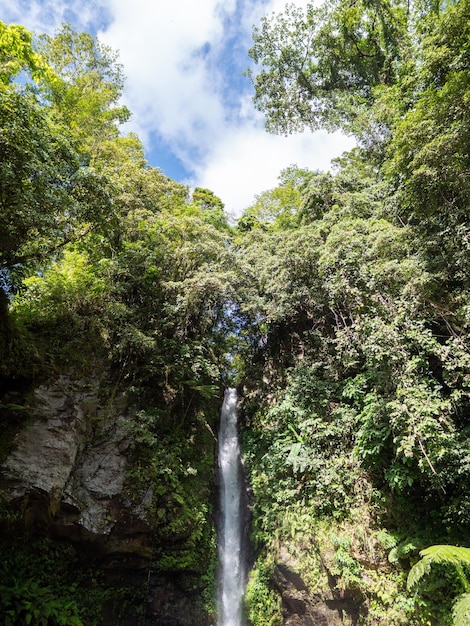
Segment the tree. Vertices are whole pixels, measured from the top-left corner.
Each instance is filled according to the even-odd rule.
[[[263,18],[260,27],[253,30],[254,45],[249,52],[254,62],[263,68],[257,73],[250,72],[255,88],[254,102],[258,109],[266,114],[266,126],[269,131],[287,134],[309,128],[313,130],[322,127],[332,130],[341,129],[361,135],[362,130],[358,125],[358,112],[371,106],[375,99],[374,87],[392,85],[396,79],[397,64],[406,45],[406,8],[404,3],[386,0],[351,2],[347,0],[336,0],[316,8],[311,3],[304,12],[293,5],[287,5],[284,13]]]
[[[119,137],[118,125],[128,120],[131,114],[128,108],[119,103],[124,85],[123,67],[117,62],[118,54],[109,47],[102,44],[88,33],[78,33],[68,24],[64,23],[54,36],[42,35],[38,41],[38,51],[50,67],[54,70],[61,80],[45,83],[43,93],[51,107],[51,112],[62,124],[70,129],[86,155],[95,159],[99,158],[105,142]]]
[[[394,103],[395,116],[383,171],[396,194],[393,206],[393,218],[412,224],[421,237],[421,244],[433,269],[438,264],[445,280],[458,280],[466,290],[470,273],[470,245],[468,237],[468,199],[470,192],[470,159],[468,147],[470,140],[470,123],[468,117],[468,101],[470,97],[470,56],[468,42],[470,38],[470,1],[463,0],[447,5],[438,13],[433,13],[421,22],[420,36],[416,45],[416,56],[419,61],[407,77],[403,77],[399,92]]]
[[[46,112],[32,95],[13,89],[0,89],[0,96],[0,147],[2,154],[0,170],[0,262],[2,270],[10,272],[27,261],[42,259],[51,254],[61,245],[78,237],[93,223],[104,222],[110,218],[111,198],[101,177],[90,169],[82,166],[78,156],[64,131],[49,119]]]
[[[277,187],[263,192],[256,196],[255,203],[248,207],[245,211],[238,226],[244,228],[243,224],[248,224],[247,220],[253,219],[257,220],[261,223],[270,224],[275,228],[286,228],[294,226],[297,224],[302,203],[302,196],[301,191],[305,186],[312,175],[308,170],[302,169],[295,166],[291,166],[281,171],[279,178],[280,183]]]
[[[197,206],[201,211],[201,216],[203,220],[221,230],[229,230],[229,225],[227,221],[227,217],[224,211],[224,204],[221,199],[216,196],[211,190],[198,187],[196,187],[192,194],[192,198],[193,204]]]
[[[29,263],[42,263],[68,242],[84,236],[90,229],[109,224],[113,217],[112,201],[109,187],[103,176],[85,162],[72,128],[59,119],[36,93],[39,86],[46,91],[59,90],[62,83],[43,55],[33,47],[31,34],[22,27],[16,26],[7,27],[0,22],[0,60],[2,64],[2,80],[0,84],[0,150],[2,157],[0,164],[0,267],[3,277],[2,291],[16,288],[18,277]],[[14,78],[22,70],[29,72],[29,79],[24,86],[14,82]]]
[[[26,30],[23,26],[14,24],[8,26],[0,20],[0,83],[6,85],[12,82],[19,73],[24,70],[30,73],[32,79],[38,81],[45,80],[52,84],[57,78],[51,68],[40,54],[34,49],[32,33]]]

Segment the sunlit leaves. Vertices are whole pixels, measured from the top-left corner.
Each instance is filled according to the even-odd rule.
[[[302,207],[303,201],[301,190],[312,176],[311,171],[299,169],[295,166],[291,166],[281,172],[279,178],[280,184],[273,189],[263,192],[256,196],[255,202],[245,210],[243,219],[247,220],[251,219],[254,225],[258,219],[259,224],[270,225],[275,229],[279,228],[281,229],[297,225],[300,219],[300,211]]]
[[[466,625],[470,624],[470,593],[466,593],[459,597],[455,602],[452,609],[452,612],[455,626],[459,626]]]
[[[38,259],[52,253],[56,247],[81,236],[88,227],[110,219],[111,200],[104,180],[92,170],[82,166],[76,151],[64,129],[54,124],[33,96],[8,88],[1,88],[0,93],[0,118],[1,122],[0,143],[2,158],[0,165],[0,260],[3,268],[10,270],[17,264],[34,258]]]
[[[263,18],[260,27],[254,30],[254,44],[249,54],[261,68],[253,80],[256,91],[254,100],[257,107],[266,114],[268,131],[284,133],[297,132],[306,128],[315,129],[321,127],[332,129],[343,128],[361,135],[361,129],[357,124],[357,112],[373,103],[373,86],[381,84],[389,85],[395,80],[396,63],[401,53],[400,46],[405,43],[404,30],[406,23],[405,8],[399,3],[380,2],[366,3],[330,2],[317,9],[310,3],[305,12],[293,5],[287,5],[283,13]]]
[[[42,81],[46,81],[51,84],[56,82],[57,78],[53,71],[43,58],[38,54],[33,45],[33,36],[27,29],[20,25],[14,24],[8,25],[0,21],[0,83],[7,84],[14,80],[22,70],[28,72],[33,80]]]
[[[434,545],[425,549],[420,552],[421,559],[412,567],[409,573],[407,584],[410,588],[417,584],[424,575],[429,574],[433,565],[442,564],[449,564],[460,569],[461,580],[465,591],[469,592],[469,584],[465,577],[461,568],[465,565],[470,565],[470,548],[454,546],[455,545]]]
[[[334,224],[321,249],[319,260],[319,270],[329,293],[332,306],[338,309],[352,321],[359,312],[393,309],[395,300],[403,295],[410,299],[419,297],[420,286],[425,280],[418,258],[409,256],[408,232],[400,228],[396,228],[384,220],[366,219],[342,219]]]
[[[39,51],[61,79],[45,86],[44,92],[52,108],[52,114],[69,127],[76,138],[80,140],[82,145],[92,156],[99,155],[103,142],[118,137],[118,125],[126,121],[130,115],[129,110],[118,102],[122,94],[124,81],[122,67],[117,61],[117,54],[110,48],[102,44],[87,33],[77,33],[66,23],[53,37],[44,35],[39,40]]]

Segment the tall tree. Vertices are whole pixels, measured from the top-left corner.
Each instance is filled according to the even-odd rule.
[[[406,48],[406,5],[399,0],[395,2],[387,0],[365,1],[337,0],[323,4],[319,9],[310,3],[304,11],[294,5],[288,5],[283,13],[263,18],[260,27],[254,30],[254,44],[249,54],[261,68],[257,73],[250,72],[256,90],[254,100],[258,109],[266,114],[266,126],[271,132],[284,133],[298,132],[305,128],[316,129],[322,126],[332,130],[340,128],[353,133],[361,133],[358,116],[363,108],[370,107],[375,98],[374,87],[393,84],[396,79],[397,63]]]
[[[44,56],[34,48],[32,35],[22,27],[9,26],[0,23],[0,60],[2,64],[2,79],[0,83],[0,152],[2,156],[0,164],[0,268],[3,273],[3,290],[15,287],[15,274],[21,273],[26,263],[45,259],[66,243],[82,236],[91,228],[107,223],[112,217],[112,201],[109,187],[103,177],[87,164],[72,128],[56,115],[37,94],[38,87],[47,92],[59,91],[63,83]],[[20,84],[14,80],[21,70],[26,71],[27,80]]]
[[[118,54],[109,47],[104,45],[91,35],[74,31],[69,24],[64,23],[54,36],[42,35],[38,42],[38,49],[45,60],[61,79],[46,85],[44,91],[53,113],[61,123],[69,127],[75,138],[80,141],[85,152],[91,157],[98,158],[106,141],[113,140],[119,136],[119,125],[130,118],[130,110],[119,102],[124,86],[123,66],[118,62]]]
[[[417,62],[408,76],[403,76],[393,100],[395,115],[393,119],[391,137],[383,170],[396,193],[393,217],[412,224],[419,233],[431,265],[435,270],[439,264],[443,280],[459,281],[467,290],[470,273],[470,252],[468,202],[470,191],[470,122],[468,112],[470,93],[470,2],[465,0],[444,6],[440,12],[433,12],[420,22],[415,51]]]

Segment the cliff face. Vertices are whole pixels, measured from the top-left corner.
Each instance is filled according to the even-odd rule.
[[[125,434],[126,406],[124,395],[119,397],[106,407],[100,405],[98,385],[61,376],[49,385],[44,385],[35,390],[29,409],[30,418],[14,438],[11,451],[2,465],[2,486],[11,501],[21,505],[27,529],[42,534],[49,534],[78,541],[85,541],[99,544],[99,549],[107,553],[133,551],[130,547],[134,540],[136,552],[143,555],[149,555],[148,538],[152,531],[138,507],[132,506],[123,496],[128,460],[126,454],[129,444]]]
[[[38,387],[33,393],[26,407],[28,418],[19,426],[1,466],[0,487],[9,509],[16,512],[19,523],[10,532],[14,535],[47,537],[70,545],[99,571],[110,584],[134,589],[135,606],[129,606],[119,620],[112,610],[103,615],[103,624],[129,623],[162,624],[177,626],[209,624],[207,614],[190,590],[184,572],[160,570],[156,557],[162,550],[155,538],[155,522],[148,512],[153,493],[150,482],[146,493],[131,493],[128,477],[133,462],[128,425],[132,416],[124,393],[118,393],[111,399],[104,399],[99,380],[81,379],[61,375],[56,380]],[[169,536],[168,541],[178,547],[181,543],[178,537]]]
[[[275,587],[281,598],[281,610],[284,626],[354,626],[359,623],[360,602],[352,594],[342,591],[328,594],[324,589],[322,593],[312,594],[302,577],[296,572],[296,564],[292,562],[288,555],[284,554],[276,564],[275,571]]]

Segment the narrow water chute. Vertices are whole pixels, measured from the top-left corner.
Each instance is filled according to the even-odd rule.
[[[219,435],[220,504],[221,512],[221,519],[219,533],[220,582],[219,587],[219,626],[243,626],[243,613],[242,608],[245,583],[245,574],[243,542],[243,515],[242,498],[244,486],[238,431],[237,390],[229,387],[225,392],[221,415]]]

